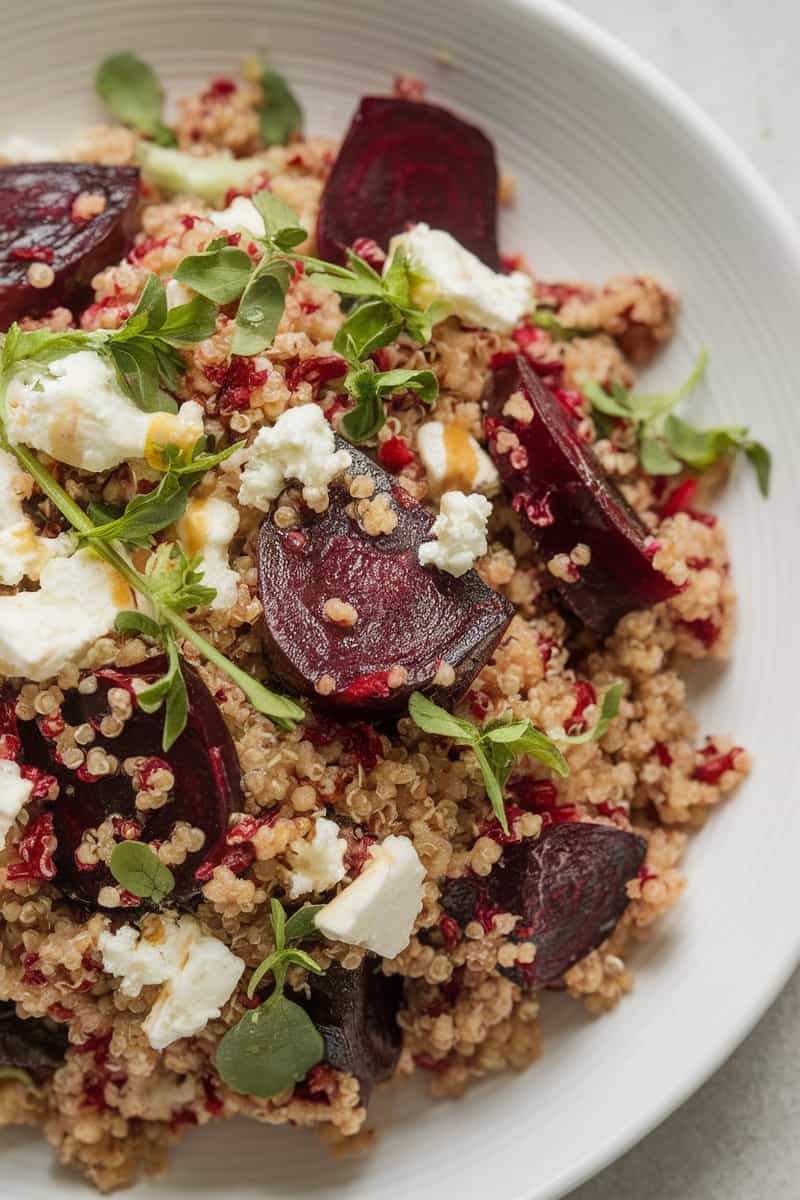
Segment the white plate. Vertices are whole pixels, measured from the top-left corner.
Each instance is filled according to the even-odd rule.
[[[90,96],[91,73],[104,52],[130,46],[151,60],[174,90],[233,69],[241,52],[266,42],[307,103],[312,131],[341,131],[360,92],[385,90],[392,71],[403,69],[427,78],[433,97],[480,121],[497,140],[503,164],[519,178],[519,207],[504,223],[504,248],[525,250],[543,277],[600,277],[618,271],[650,269],[679,288],[686,302],[677,340],[653,375],[658,382],[684,378],[701,343],[711,350],[709,381],[698,402],[701,420],[750,422],[777,454],[772,499],[765,505],[746,471],[740,471],[720,507],[729,527],[741,603],[737,655],[728,670],[701,672],[694,696],[703,731],[732,732],[758,756],[755,774],[693,844],[689,860],[690,891],[654,941],[637,953],[638,987],[610,1018],[594,1022],[559,996],[546,1005],[545,1057],[526,1074],[490,1079],[457,1104],[433,1104],[412,1088],[391,1088],[373,1108],[381,1139],[369,1157],[332,1161],[311,1136],[239,1122],[189,1134],[167,1179],[137,1187],[134,1197],[251,1199],[383,1200],[402,1194],[418,1200],[553,1200],[618,1156],[684,1100],[734,1049],[785,982],[800,952],[796,883],[800,819],[798,796],[798,620],[797,518],[800,514],[797,349],[800,306],[800,245],[785,211],[733,145],[671,85],[629,51],[551,0],[223,0],[58,0],[5,0],[2,45],[3,135],[15,130],[47,140],[99,115]],[[35,1136],[14,1130],[3,1136],[3,1188],[32,1200],[61,1200],[87,1194],[75,1177],[49,1167],[49,1149]],[[438,51],[449,52],[453,67],[439,65]]]

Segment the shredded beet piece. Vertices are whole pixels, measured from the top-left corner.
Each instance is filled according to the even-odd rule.
[[[308,382],[311,386],[313,399],[316,399],[322,385],[332,379],[340,378],[347,373],[347,363],[338,355],[322,355],[301,360],[297,359],[291,360],[286,364],[285,372],[286,384],[290,391],[294,392],[302,382]]]
[[[385,251],[392,236],[404,231],[410,223],[426,222],[433,228],[446,230],[494,270],[500,270],[496,226],[498,176],[493,145],[483,132],[441,107],[416,100],[382,97],[363,98],[345,137],[326,184],[320,203],[317,234],[320,257],[342,264],[346,248],[367,237]]]

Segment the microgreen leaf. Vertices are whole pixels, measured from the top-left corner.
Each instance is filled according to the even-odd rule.
[[[298,910],[287,920],[285,928],[285,939],[287,944],[306,940],[318,933],[315,922],[317,913],[325,906],[321,904],[317,905],[309,904]]]
[[[175,134],[162,123],[163,91],[156,75],[150,67],[131,52],[122,52],[107,57],[98,68],[95,79],[95,90],[115,117],[122,123],[151,138],[162,146],[173,146],[177,144]]]
[[[235,1091],[264,1098],[273,1097],[305,1078],[309,1070],[323,1058],[325,1049],[323,1038],[303,1008],[277,991],[267,1002],[245,1016],[222,1039],[216,1054],[216,1067],[223,1081]]]
[[[457,743],[469,746],[474,752],[482,773],[487,794],[494,812],[504,832],[508,831],[503,795],[504,788],[512,769],[515,758],[527,755],[536,759],[560,776],[565,777],[568,773],[568,766],[557,745],[527,720],[506,719],[490,723],[483,729],[471,721],[455,717],[419,692],[413,692],[409,700],[409,715],[423,731],[439,736],[452,737]]]
[[[286,925],[286,914],[281,902],[275,897],[270,898],[270,916],[272,927],[275,946],[278,951],[282,951],[286,944],[286,937],[285,933]]]
[[[236,325],[231,352],[240,355],[253,355],[262,351],[272,343],[284,312],[285,298],[291,275],[291,267],[283,261],[268,261],[261,264],[252,277],[241,299],[236,319]]]
[[[617,715],[624,688],[623,682],[617,682],[607,689],[603,699],[600,716],[594,726],[580,734],[566,736],[559,739],[562,743],[573,744],[580,744],[601,739],[607,731],[611,722]]]
[[[268,146],[277,145],[286,145],[293,135],[302,131],[303,121],[303,113],[300,105],[283,76],[272,69],[264,68],[260,79],[263,96],[263,100],[258,109],[261,138]]]
[[[393,341],[402,330],[402,322],[394,320],[392,308],[382,299],[371,299],[353,309],[335,335],[332,348],[352,365],[356,365],[375,351]]]
[[[533,323],[535,327],[548,331],[555,342],[569,341],[577,337],[588,336],[592,331],[588,329],[580,329],[564,326],[557,318],[553,310],[545,307],[541,307],[536,309],[533,315]]]
[[[152,618],[141,612],[130,610],[126,610],[117,614],[115,621],[115,629],[122,633],[137,633],[148,637],[157,642],[161,640],[162,630],[160,625]]]
[[[174,274],[175,279],[217,304],[225,305],[238,299],[245,290],[253,268],[252,260],[246,252],[235,247],[226,245],[215,249],[208,249],[204,252],[188,256],[181,261]]]
[[[117,844],[112,853],[109,866],[114,879],[126,890],[141,899],[147,899],[156,905],[160,904],[175,888],[175,877],[147,844],[133,841],[124,841]]]
[[[716,427],[702,431],[671,411],[692,391],[704,373],[707,362],[707,352],[702,349],[689,376],[681,386],[671,392],[648,394],[630,393],[618,383],[613,383],[608,392],[596,380],[582,384],[582,392],[595,412],[631,422],[636,430],[639,457],[643,470],[651,475],[664,476],[679,474],[686,466],[700,472],[707,469],[726,455],[742,451],[755,470],[760,493],[764,496],[768,495],[771,464],[771,454],[762,444],[751,439],[747,428],[742,426]]]
[[[385,421],[384,400],[396,390],[410,390],[416,392],[425,403],[433,403],[438,395],[438,381],[435,373],[429,370],[416,371],[401,369],[378,373],[370,362],[352,367],[345,377],[344,390],[355,400],[355,407],[345,414],[340,424],[343,433],[353,442],[362,442],[376,435]]]
[[[308,234],[299,224],[297,215],[288,205],[267,188],[260,190],[253,195],[252,200],[263,220],[267,239],[276,243],[279,248],[287,252],[295,246],[306,240]]]
[[[193,344],[211,337],[216,330],[217,306],[204,296],[198,295],[185,304],[176,306],[169,310],[159,330],[159,337],[172,346]]]

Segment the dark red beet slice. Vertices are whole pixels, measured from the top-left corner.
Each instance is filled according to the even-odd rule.
[[[300,528],[280,530],[269,514],[262,524],[259,542],[259,579],[265,626],[265,653],[273,673],[289,688],[313,698],[321,707],[354,717],[391,715],[404,709],[411,691],[419,688],[445,705],[464,692],[494,650],[513,614],[513,605],[484,584],[473,570],[459,578],[418,563],[417,547],[428,538],[433,517],[367,456],[339,439],[352,455],[352,475],[370,475],[377,494],[389,494],[399,522],[391,535],[368,536],[346,510],[354,504],[344,484],[331,484],[329,508],[321,516],[308,511]],[[328,599],[339,599],[354,606],[358,621],[350,628],[337,626],[323,614]],[[454,667],[455,679],[448,687],[433,684],[441,660]],[[398,665],[408,672],[404,685],[389,687],[389,670]],[[330,694],[320,695],[314,685],[326,675],[334,682]]]
[[[552,578],[564,601],[585,625],[600,633],[608,632],[620,617],[632,610],[651,606],[676,594],[678,589],[653,566],[646,528],[607,477],[590,448],[577,435],[575,425],[560,403],[520,356],[496,369],[488,379],[484,395],[489,451],[518,512],[545,562],[560,554],[568,555],[578,543],[590,547],[591,563],[576,567],[574,581]],[[503,413],[507,400],[520,391],[532,406],[533,418],[528,424]],[[503,433],[516,435],[517,444],[509,449]]]
[[[185,902],[201,889],[195,874],[207,860],[216,861],[224,851],[229,813],[243,810],[239,764],[232,739],[214,699],[196,672],[183,664],[190,707],[187,727],[167,753],[161,749],[163,713],[146,714],[136,707],[118,737],[106,737],[99,731],[100,720],[110,712],[107,699],[110,688],[129,688],[133,676],[152,682],[163,673],[165,663],[161,657],[133,667],[95,672],[99,685],[94,693],[67,692],[60,714],[69,725],[91,724],[97,733],[92,746],[101,748],[119,760],[140,756],[151,761],[143,768],[146,773],[166,764],[176,779],[170,798],[163,807],[137,812],[133,781],[120,767],[114,775],[90,776],[84,768],[69,771],[58,759],[55,740],[59,731],[59,719],[52,716],[19,723],[23,761],[55,776],[61,788],[52,813],[57,844],[55,885],[75,899],[96,905],[100,888],[115,881],[104,864],[88,869],[79,865],[74,855],[88,830],[96,828],[108,817],[118,816],[125,822],[135,821],[135,841],[162,842],[169,838],[178,820],[202,829],[207,839],[201,850],[190,853],[182,864],[171,867],[177,884],[168,901]]]
[[[63,1063],[68,1042],[66,1026],[57,1024],[49,1019],[22,1019],[17,1016],[15,1003],[0,1002],[0,1068],[7,1067],[17,1068],[27,1072],[36,1084],[43,1084]]]
[[[354,1075],[361,1083],[361,1102],[365,1104],[373,1086],[391,1076],[399,1058],[402,1040],[396,1017],[403,1000],[402,982],[399,976],[388,977],[383,974],[375,957],[367,954],[357,969],[350,971],[334,961],[323,976],[309,977],[310,999],[300,1001],[322,1034],[325,1044],[325,1061],[335,1068]]]
[[[88,282],[95,273],[124,256],[134,231],[135,206],[139,190],[138,168],[78,163],[49,163],[0,166],[0,330],[4,331],[22,315],[36,315],[73,300],[77,285]],[[87,221],[73,216],[73,204],[81,193],[99,194],[106,201],[103,212]],[[49,287],[34,288],[28,280],[28,269],[34,261],[48,265],[56,276]]]
[[[496,228],[498,176],[494,148],[484,133],[441,106],[389,97],[363,97],[343,142],[322,195],[317,228],[318,251],[324,259],[344,263],[344,251],[359,238],[371,239],[385,250],[392,236],[404,231],[409,223],[427,222],[431,227],[447,231],[494,270],[500,270]]]
[[[598,946],[611,932],[628,904],[626,884],[637,875],[646,854],[646,844],[640,836],[613,827],[589,823],[573,822],[545,827],[538,838],[504,846],[502,858],[484,882],[471,877],[445,882],[441,905],[462,927],[481,912],[502,911],[522,917],[512,939],[536,943],[536,956],[532,964],[500,970],[518,984],[536,989],[557,983],[568,968]]]

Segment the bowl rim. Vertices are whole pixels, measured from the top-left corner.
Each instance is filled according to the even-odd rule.
[[[783,200],[730,135],[694,100],[646,57],[563,0],[507,0],[510,5],[523,13],[532,13],[555,32],[575,42],[627,78],[633,91],[644,93],[683,126],[690,138],[703,146],[782,241],[791,264],[800,278],[800,226]],[[559,1200],[618,1160],[685,1103],[727,1060],[746,1039],[782,991],[800,964],[800,925],[795,932],[787,928],[782,952],[776,955],[770,974],[761,977],[761,986],[743,1003],[723,1034],[709,1044],[708,1051],[690,1063],[681,1079],[662,1090],[657,1101],[643,1110],[641,1116],[577,1160],[569,1162],[555,1180],[550,1179],[545,1192],[537,1187],[510,1195],[506,1200]]]

